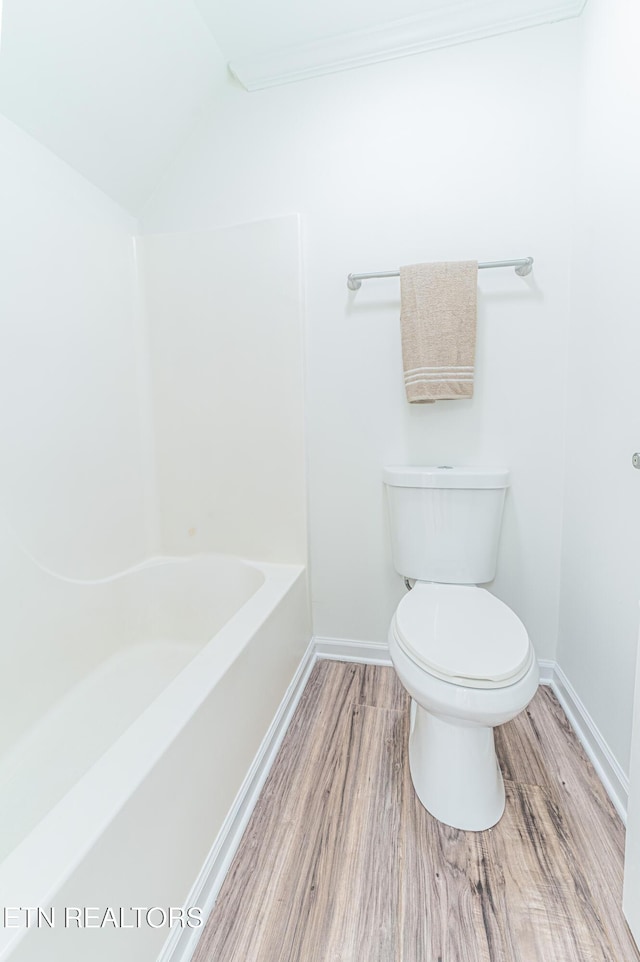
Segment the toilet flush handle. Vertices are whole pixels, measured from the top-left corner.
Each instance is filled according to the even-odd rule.
[[[635,452],[632,456],[632,463],[635,469],[640,469],[640,454],[639,452]]]

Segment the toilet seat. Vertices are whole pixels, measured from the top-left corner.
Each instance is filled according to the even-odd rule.
[[[506,605],[486,590],[479,587],[418,582],[399,604],[391,628],[398,645],[412,661],[425,671],[452,684],[472,688],[501,688],[516,683],[530,670],[534,654],[526,629],[515,613]]]

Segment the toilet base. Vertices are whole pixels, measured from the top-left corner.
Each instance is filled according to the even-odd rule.
[[[496,824],[504,813],[505,801],[504,783],[495,752],[493,728],[450,720],[426,711],[412,699],[411,708],[411,731],[409,741],[409,764],[414,787],[421,803],[439,821],[456,828],[469,831],[483,831]]]

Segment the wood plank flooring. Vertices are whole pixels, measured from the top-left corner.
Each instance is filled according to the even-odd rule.
[[[324,661],[316,665],[196,950],[193,962],[640,962],[621,911],[624,829],[550,689],[541,688],[527,711],[495,733],[507,794],[506,814],[495,829],[469,834],[441,825],[422,808],[414,793],[407,764],[408,700],[392,669]]]

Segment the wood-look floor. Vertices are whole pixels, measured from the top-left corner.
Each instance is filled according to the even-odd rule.
[[[624,829],[550,689],[541,688],[527,711],[495,734],[505,781],[508,804],[499,825],[483,833],[467,833],[441,825],[422,808],[413,790],[407,764],[408,700],[391,669],[322,661],[315,668],[201,938],[193,962],[636,962],[640,959],[621,912]]]

